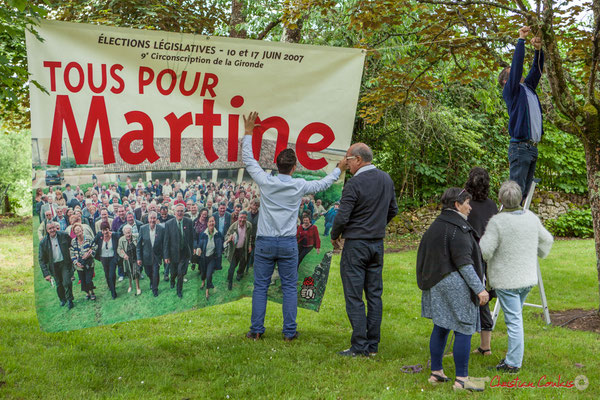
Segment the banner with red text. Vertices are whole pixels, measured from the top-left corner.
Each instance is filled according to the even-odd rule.
[[[68,330],[152,316],[232,301],[253,294],[253,240],[247,243],[243,260],[236,254],[240,214],[247,213],[248,226],[255,225],[261,194],[241,162],[242,116],[256,110],[259,115],[252,142],[254,156],[266,172],[276,171],[275,158],[285,147],[294,149],[298,158],[297,177],[316,180],[331,172],[350,145],[364,61],[363,50],[293,44],[50,21],[42,21],[35,29],[42,40],[27,32],[28,66],[32,82],[30,86],[33,180],[35,193],[34,248],[36,259],[36,302],[41,328],[50,331]],[[298,214],[299,265],[298,282],[298,306],[318,311],[325,290],[332,250],[327,234],[343,189],[341,179],[327,190],[303,199]],[[132,248],[155,211],[158,225],[164,227],[174,216],[177,203],[185,204],[185,216],[193,223],[194,248],[183,273],[162,260],[156,272],[138,259]],[[222,231],[224,249],[219,270],[195,253],[210,214],[228,221]],[[73,251],[88,238],[96,252],[91,281],[82,265],[69,264],[72,253],[54,266],[57,254],[48,253],[59,236]],[[103,255],[112,254],[102,230],[105,222],[116,239],[127,237],[115,251],[116,266],[103,261]],[[275,270],[268,295],[271,300],[282,301],[281,283]],[[307,241],[304,232],[314,225],[319,234]],[[58,233],[50,233],[47,225],[56,225]]]

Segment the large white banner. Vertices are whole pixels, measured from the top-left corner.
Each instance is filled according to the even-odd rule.
[[[346,150],[350,144],[364,60],[363,50],[258,41],[50,21],[44,21],[36,28],[43,41],[27,34],[28,63],[32,78],[46,89],[48,94],[31,84],[31,115],[32,137],[47,144],[41,152],[42,163],[58,166],[66,143],[78,164],[88,164],[93,147],[98,150],[106,166],[120,159],[127,164],[153,163],[162,157],[155,149],[154,138],[169,138],[169,162],[178,163],[181,158],[182,139],[202,137],[203,163],[209,165],[216,161],[239,162],[239,138],[242,133],[242,115],[254,110],[259,112],[261,127],[253,142],[255,156],[260,155],[261,140],[277,140],[276,152],[294,142],[299,162],[305,169],[318,170],[328,165],[325,158],[316,154],[325,150]],[[215,139],[227,141],[226,151],[215,149]]]

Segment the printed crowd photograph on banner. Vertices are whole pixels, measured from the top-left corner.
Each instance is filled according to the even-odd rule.
[[[281,149],[292,148],[299,159],[294,177],[310,180],[320,179],[332,171],[349,148],[364,59],[362,50],[257,41],[49,21],[43,21],[36,29],[43,41],[30,34],[26,37],[30,74],[33,184],[39,215],[33,221],[36,309],[41,328],[52,333],[150,317],[224,303],[252,295],[254,247],[261,199],[259,189],[242,162],[243,117],[253,111],[259,112],[251,142],[252,156],[266,173],[277,174],[275,160]],[[298,306],[318,312],[325,292],[333,248],[328,236],[343,188],[343,176],[327,190],[304,197],[298,211]],[[268,294],[271,301],[282,302],[281,282],[275,269]],[[167,223],[184,215],[181,224]],[[185,267],[178,258],[190,259]]]

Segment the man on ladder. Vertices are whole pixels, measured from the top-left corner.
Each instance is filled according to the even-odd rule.
[[[541,48],[541,40],[538,36],[530,40],[535,50],[532,66],[526,78],[522,78],[525,52],[525,40],[532,29],[524,25],[519,31],[519,37],[513,57],[511,67],[507,67],[499,74],[499,83],[503,88],[503,97],[506,104],[509,116],[509,124],[508,129],[510,136],[510,142],[508,152],[510,171],[510,180],[516,181],[521,188],[523,199],[528,194],[534,175],[538,153],[537,146],[543,134],[542,111],[539,99],[536,93],[536,89],[541,78],[544,61],[544,54]]]

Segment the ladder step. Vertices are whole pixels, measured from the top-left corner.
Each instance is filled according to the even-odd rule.
[[[535,304],[525,303],[524,304],[524,305],[537,308],[542,308],[543,310],[544,306]]]

